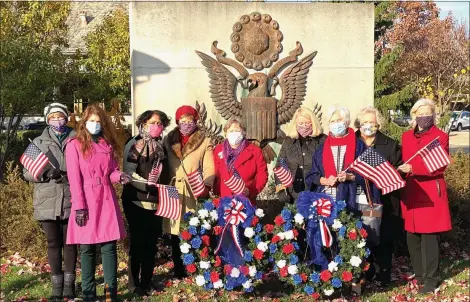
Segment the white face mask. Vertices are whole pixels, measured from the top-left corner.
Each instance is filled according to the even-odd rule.
[[[94,135],[98,134],[101,130],[101,126],[100,123],[89,121],[86,122],[86,127],[90,134]]]
[[[230,145],[236,145],[240,144],[240,143],[243,139],[244,138],[241,132],[231,132],[227,133],[227,139]]]

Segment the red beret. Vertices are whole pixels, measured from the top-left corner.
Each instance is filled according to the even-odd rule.
[[[198,113],[195,108],[194,108],[191,106],[185,105],[178,108],[175,115],[176,123],[178,123],[181,116],[186,115],[186,114],[189,115],[193,116],[195,121],[199,120],[198,119]]]

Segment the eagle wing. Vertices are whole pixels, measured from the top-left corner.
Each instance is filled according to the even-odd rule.
[[[222,117],[227,120],[231,118],[240,118],[242,114],[242,106],[236,97],[236,93],[237,79],[228,69],[219,62],[211,57],[201,52],[197,51],[196,52],[201,58],[210,79],[210,89],[211,97],[217,110]]]
[[[277,103],[278,121],[280,125],[285,124],[291,120],[295,112],[301,105],[306,94],[306,90],[307,76],[314,57],[316,56],[317,52],[313,52],[298,62],[287,69],[282,75],[280,79],[279,84],[282,90],[282,99]]]

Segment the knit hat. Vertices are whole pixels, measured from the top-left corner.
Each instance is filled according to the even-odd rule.
[[[194,108],[191,106],[185,105],[178,108],[175,115],[176,121],[176,123],[178,123],[181,116],[188,114],[193,116],[195,121],[199,120],[198,119],[198,113],[195,108]]]
[[[44,115],[46,123],[48,122],[48,116],[53,113],[59,112],[65,115],[66,119],[68,119],[68,110],[66,106],[60,103],[52,103],[50,104],[44,108]]]

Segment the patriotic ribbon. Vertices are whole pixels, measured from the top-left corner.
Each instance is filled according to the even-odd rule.
[[[228,228],[231,235],[239,253],[242,258],[244,255],[239,238],[238,229],[238,225],[246,220],[247,216],[244,211],[245,207],[242,203],[234,199],[233,199],[231,203],[230,208],[226,208],[224,211],[224,218],[226,223],[224,227],[220,236],[219,242],[215,251],[216,256],[221,248],[225,233]]]
[[[331,233],[323,217],[328,217],[331,215],[331,211],[332,205],[330,200],[325,198],[321,198],[313,202],[313,206],[316,206],[317,212],[320,216],[318,220],[319,220],[319,226],[321,235],[321,239],[323,246],[327,247],[331,247],[333,241]]]

